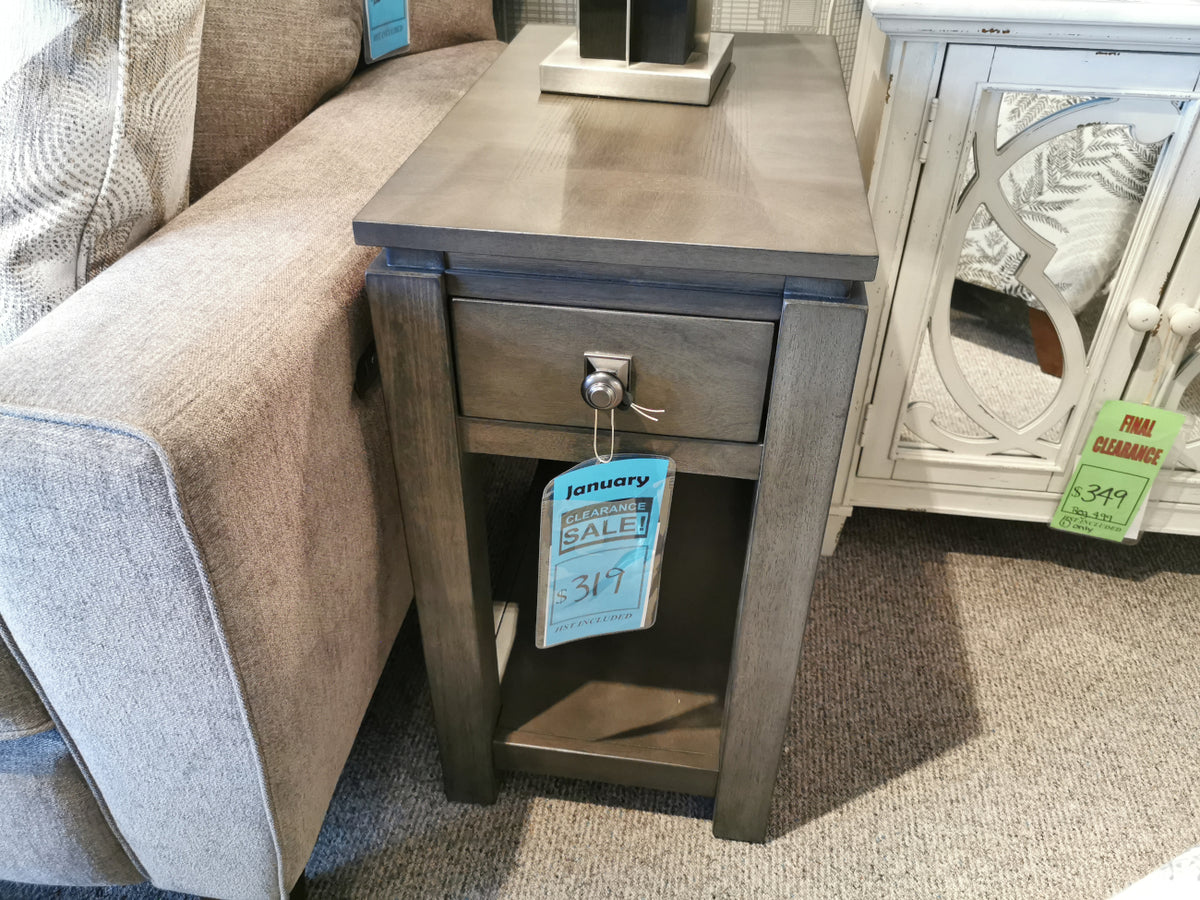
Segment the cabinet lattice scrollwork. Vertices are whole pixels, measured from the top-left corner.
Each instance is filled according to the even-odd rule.
[[[878,279],[869,288],[874,303],[826,543],[831,553],[841,524],[856,504],[1044,521],[1050,519],[1100,405],[1113,397],[1176,408],[1194,416],[1156,488],[1143,525],[1146,529],[1200,534],[1200,358],[1194,337],[1200,326],[1200,228],[1193,227],[1200,196],[1200,9],[1158,2],[1094,4],[1071,0],[1009,0],[980,12],[972,4],[911,0],[867,0],[850,95],[881,255]]]

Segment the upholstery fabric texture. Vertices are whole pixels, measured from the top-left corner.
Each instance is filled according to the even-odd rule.
[[[143,880],[114,837],[60,734],[53,730],[27,737],[0,742],[0,848],[0,879],[60,885],[96,885],[137,883]]]
[[[195,140],[191,166],[193,198],[202,196],[256,156],[296,125],[316,106],[347,83],[355,71],[361,51],[363,0],[207,0],[195,116]]]
[[[268,827],[256,827],[264,804],[254,746],[209,600],[211,592],[175,498],[171,475],[158,447],[142,434],[75,420],[47,420],[0,407],[0,572],[0,614],[81,754],[115,816],[155,829],[154,843],[139,842],[135,852],[149,873],[185,870],[225,858],[230,876],[245,881],[226,840],[242,848],[241,858],[276,854]],[[226,834],[188,827],[192,817],[212,818],[226,816]],[[272,884],[249,881],[257,896],[270,896]],[[22,542],[21,532],[53,536],[53,541]],[[135,744],[158,747],[154,759],[142,758]],[[124,766],[129,783],[114,784],[110,775]],[[237,886],[225,883],[211,893],[224,897]],[[172,777],[172,769],[193,774],[191,779]],[[171,786],[147,792],[141,785]]]
[[[0,741],[21,738],[51,729],[52,723],[43,705],[22,671],[4,643],[0,641]],[[0,555],[5,551],[0,547]]]
[[[107,4],[82,0],[19,0],[6,6],[0,37],[0,345],[7,343],[186,205],[204,0],[126,0]]]
[[[410,33],[410,53],[417,53],[467,42],[496,39],[496,31],[491,0],[412,0],[409,5]]]
[[[203,195],[264,150],[352,77],[361,56],[363,4],[358,0],[207,0],[206,22],[200,66],[192,173],[192,197]],[[410,33],[409,55],[496,37],[491,0],[412,0],[409,5]],[[358,152],[352,141],[344,148],[347,153]]]
[[[385,62],[367,72],[248,165],[0,352],[0,610],[0,614],[136,862],[158,887],[224,898],[279,896],[299,875],[412,592],[379,386],[355,396],[355,368],[372,341],[362,275],[375,251],[353,244],[350,223],[356,213],[500,52],[499,42],[479,42]]]

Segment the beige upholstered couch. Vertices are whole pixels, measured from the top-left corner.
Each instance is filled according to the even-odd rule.
[[[117,884],[147,880],[164,889],[221,898],[283,897],[302,873],[365,708],[412,596],[379,388],[369,372],[370,323],[360,290],[372,250],[353,245],[351,218],[498,54],[489,2],[410,0],[415,53],[358,70],[361,0],[207,0],[201,45],[192,178],[196,201],[0,350],[0,817],[0,883]],[[112,3],[152,15],[156,1]]]

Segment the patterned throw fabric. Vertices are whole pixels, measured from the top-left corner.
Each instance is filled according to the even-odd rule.
[[[0,346],[10,341],[186,205],[204,0],[4,0],[4,22],[0,29]]]

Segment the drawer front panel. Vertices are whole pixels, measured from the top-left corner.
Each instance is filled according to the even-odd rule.
[[[759,440],[774,340],[774,324],[767,322],[637,313],[461,299],[453,299],[451,309],[460,404],[465,416],[555,425],[592,426],[593,410],[581,399],[580,388],[585,372],[585,352],[633,357],[633,398],[640,406],[666,409],[654,423],[629,410],[616,410],[617,430],[753,443]]]

